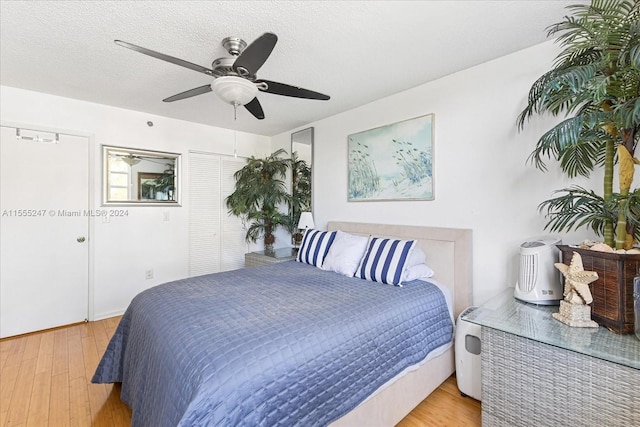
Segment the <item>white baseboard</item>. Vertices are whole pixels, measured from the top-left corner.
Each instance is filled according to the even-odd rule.
[[[117,310],[109,312],[97,314],[94,317],[93,321],[97,321],[102,320],[109,318],[123,315],[126,310],[127,309],[123,309],[121,310]]]

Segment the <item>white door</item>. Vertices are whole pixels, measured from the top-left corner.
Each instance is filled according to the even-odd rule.
[[[58,143],[16,139],[16,128],[0,127],[0,338],[82,321],[88,317],[88,251],[89,143],[87,138],[60,134]],[[43,139],[51,139],[52,133],[21,131],[23,136],[47,136]]]

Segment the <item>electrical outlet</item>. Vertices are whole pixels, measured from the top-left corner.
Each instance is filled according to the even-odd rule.
[[[148,279],[153,279],[154,275],[153,274],[153,269],[149,269],[145,271],[145,278]]]

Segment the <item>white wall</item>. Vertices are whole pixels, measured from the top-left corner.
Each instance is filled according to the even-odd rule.
[[[474,295],[476,304],[482,303],[503,288],[514,285],[517,275],[518,245],[528,238],[543,234],[545,220],[537,211],[537,204],[551,196],[553,191],[574,182],[562,177],[555,164],[551,163],[549,172],[544,174],[525,162],[539,136],[557,120],[536,118],[519,134],[514,121],[525,104],[528,89],[536,78],[549,69],[557,52],[554,44],[548,42],[308,125],[315,127],[314,166],[314,218],[318,227],[324,227],[329,220],[343,220],[468,228],[474,232]],[[129,207],[129,217],[113,218],[109,224],[96,220],[92,225],[92,268],[93,312],[97,319],[121,312],[140,290],[187,275],[187,229],[188,195],[185,191],[188,172],[187,152],[191,149],[233,155],[233,131],[112,107],[0,86],[0,120],[32,127],[64,130],[93,136],[93,176],[92,210],[100,207],[101,167],[100,144],[182,153],[182,208]],[[435,113],[435,201],[347,203],[347,135],[429,113]],[[290,135],[294,130],[272,137],[238,133],[238,156],[263,155],[283,146],[290,153]],[[574,242],[594,235],[583,230],[563,236],[564,242]],[[145,281],[144,270],[154,268],[154,279]],[[278,231],[278,242],[288,242],[288,234]],[[170,222],[163,221],[163,212],[169,210]],[[153,127],[146,126],[149,119],[155,123]]]
[[[514,286],[517,278],[519,245],[530,237],[549,234],[543,230],[546,222],[537,209],[538,204],[552,195],[553,191],[574,183],[561,175],[555,163],[548,163],[550,171],[545,174],[527,163],[527,158],[540,135],[559,119],[535,117],[520,134],[516,127],[516,118],[525,105],[529,88],[536,79],[550,68],[557,51],[553,43],[547,42],[334,116],[308,125],[315,127],[313,196],[315,224],[323,228],[328,220],[340,220],[466,228],[473,229],[474,303],[481,304],[505,287]],[[435,113],[434,167],[435,201],[373,202],[347,202],[347,135],[430,113]],[[594,236],[584,229],[562,237],[564,243],[573,243]],[[290,131],[273,137],[273,147],[289,147]]]
[[[55,129],[75,134],[90,135],[93,155],[91,161],[93,182],[90,209],[101,208],[101,144],[182,153],[182,207],[123,207],[129,214],[125,217],[112,217],[108,224],[96,218],[90,225],[91,286],[90,309],[96,319],[121,313],[138,292],[158,284],[187,276],[188,257],[188,214],[189,200],[186,190],[188,182],[188,150],[195,150],[233,155],[234,149],[234,131],[122,109],[8,87],[0,85],[0,119],[3,124],[15,124],[38,129]],[[270,150],[270,138],[253,134],[237,133],[237,151],[239,156],[262,155]],[[154,269],[154,279],[145,279],[145,269]],[[170,220],[163,221],[163,213],[168,211]],[[152,121],[155,126],[149,127],[146,121]]]

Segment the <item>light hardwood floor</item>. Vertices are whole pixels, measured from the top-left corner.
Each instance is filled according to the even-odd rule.
[[[119,385],[90,384],[91,377],[119,321],[119,317],[86,323],[0,340],[0,426],[49,426],[53,427],[72,426],[86,427],[91,426],[117,427],[130,425],[131,410],[119,400]],[[397,425],[401,427],[450,426],[481,426],[480,403],[472,399],[461,397],[453,375]]]

